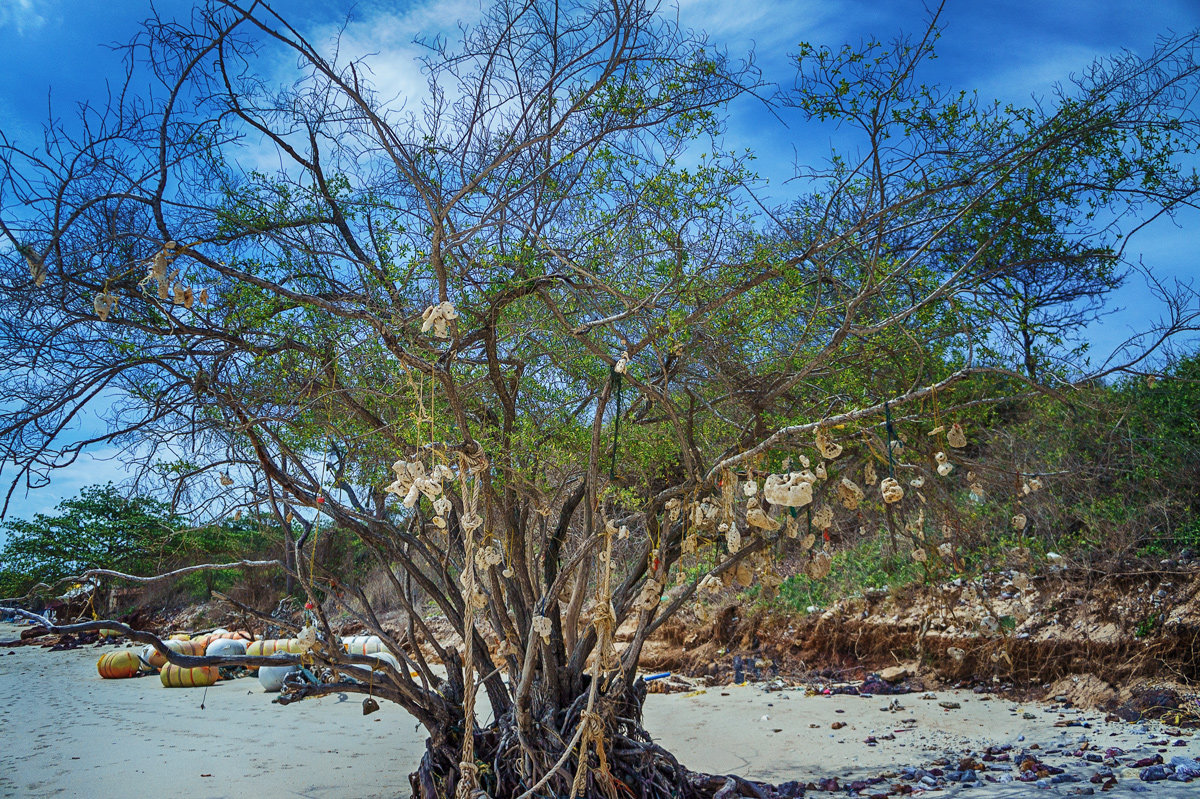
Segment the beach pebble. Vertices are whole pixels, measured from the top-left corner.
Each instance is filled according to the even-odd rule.
[[[1142,781],[1149,782],[1159,781],[1167,779],[1169,775],[1163,765],[1153,765],[1144,768],[1139,772],[1139,777]]]

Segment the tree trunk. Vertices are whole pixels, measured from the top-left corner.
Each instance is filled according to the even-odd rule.
[[[571,797],[577,785],[582,799],[614,799],[620,796],[635,796],[647,799],[731,799],[738,796],[777,799],[804,795],[798,782],[777,786],[753,782],[732,775],[712,775],[688,771],[671,753],[654,743],[642,724],[642,710],[646,692],[645,682],[637,679],[630,687],[616,672],[606,678],[591,716],[587,711],[588,690],[582,693],[565,709],[534,708],[534,734],[525,736],[525,746],[519,739],[514,714],[510,712],[489,728],[476,728],[474,743],[479,789],[476,799],[515,799],[533,788],[532,797]],[[459,760],[462,720],[438,742],[431,736],[419,767],[409,778],[413,799],[444,799],[456,796],[460,777]],[[579,775],[579,752],[586,752],[586,770]],[[599,732],[599,745],[589,733]]]

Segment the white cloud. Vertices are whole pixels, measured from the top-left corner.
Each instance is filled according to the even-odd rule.
[[[35,31],[45,25],[47,21],[46,17],[39,13],[38,9],[45,10],[46,3],[37,4],[34,0],[1,0],[0,5],[0,30],[13,29],[17,34],[22,36],[29,32]]]
[[[312,42],[331,56],[336,45],[340,62],[363,59],[369,68],[369,78],[381,99],[394,109],[404,107],[415,111],[428,95],[428,84],[419,59],[430,54],[429,49],[414,42],[418,39],[431,41],[441,35],[452,44],[458,39],[460,26],[475,23],[482,16],[480,0],[448,0],[444,2],[423,2],[398,10],[390,2],[368,5],[357,10],[345,25],[325,25],[313,31]]]

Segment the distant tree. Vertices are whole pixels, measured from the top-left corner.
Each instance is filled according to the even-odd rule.
[[[165,503],[146,497],[125,497],[111,484],[84,488],[77,497],[64,500],[57,506],[55,514],[37,514],[30,520],[9,520],[4,526],[5,541],[0,551],[0,568],[11,582],[0,589],[0,595],[9,596],[22,594],[38,582],[51,584],[66,577],[80,575],[86,570],[100,568],[139,573],[159,570],[175,561],[176,552],[182,542],[176,531],[183,526],[183,520],[172,514]]]

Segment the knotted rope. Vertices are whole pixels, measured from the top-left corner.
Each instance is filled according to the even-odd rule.
[[[456,791],[456,799],[474,799],[478,793],[478,771],[474,751],[475,702],[476,690],[474,670],[475,609],[474,598],[476,590],[475,544],[474,533],[481,520],[477,513],[482,480],[479,474],[487,468],[487,461],[480,451],[475,458],[461,457],[460,462],[460,472],[463,485],[464,513],[461,522],[464,533],[464,567],[462,579],[465,613],[464,635],[465,641],[464,670],[464,732],[459,767],[460,777]],[[471,474],[475,475],[468,488],[468,481]]]
[[[581,713],[579,725],[582,732],[580,739],[578,765],[572,788],[571,799],[583,794],[590,769],[588,758],[589,745],[595,750],[598,762],[597,770],[602,780],[611,780],[604,743],[605,739],[605,727],[603,719],[596,711],[595,707],[602,671],[619,666],[619,660],[613,645],[616,623],[616,614],[612,602],[612,561],[613,524],[609,523],[604,525],[605,548],[601,555],[604,566],[599,584],[598,600],[593,616],[593,621],[597,634],[597,655],[592,666],[588,702],[585,710]]]

